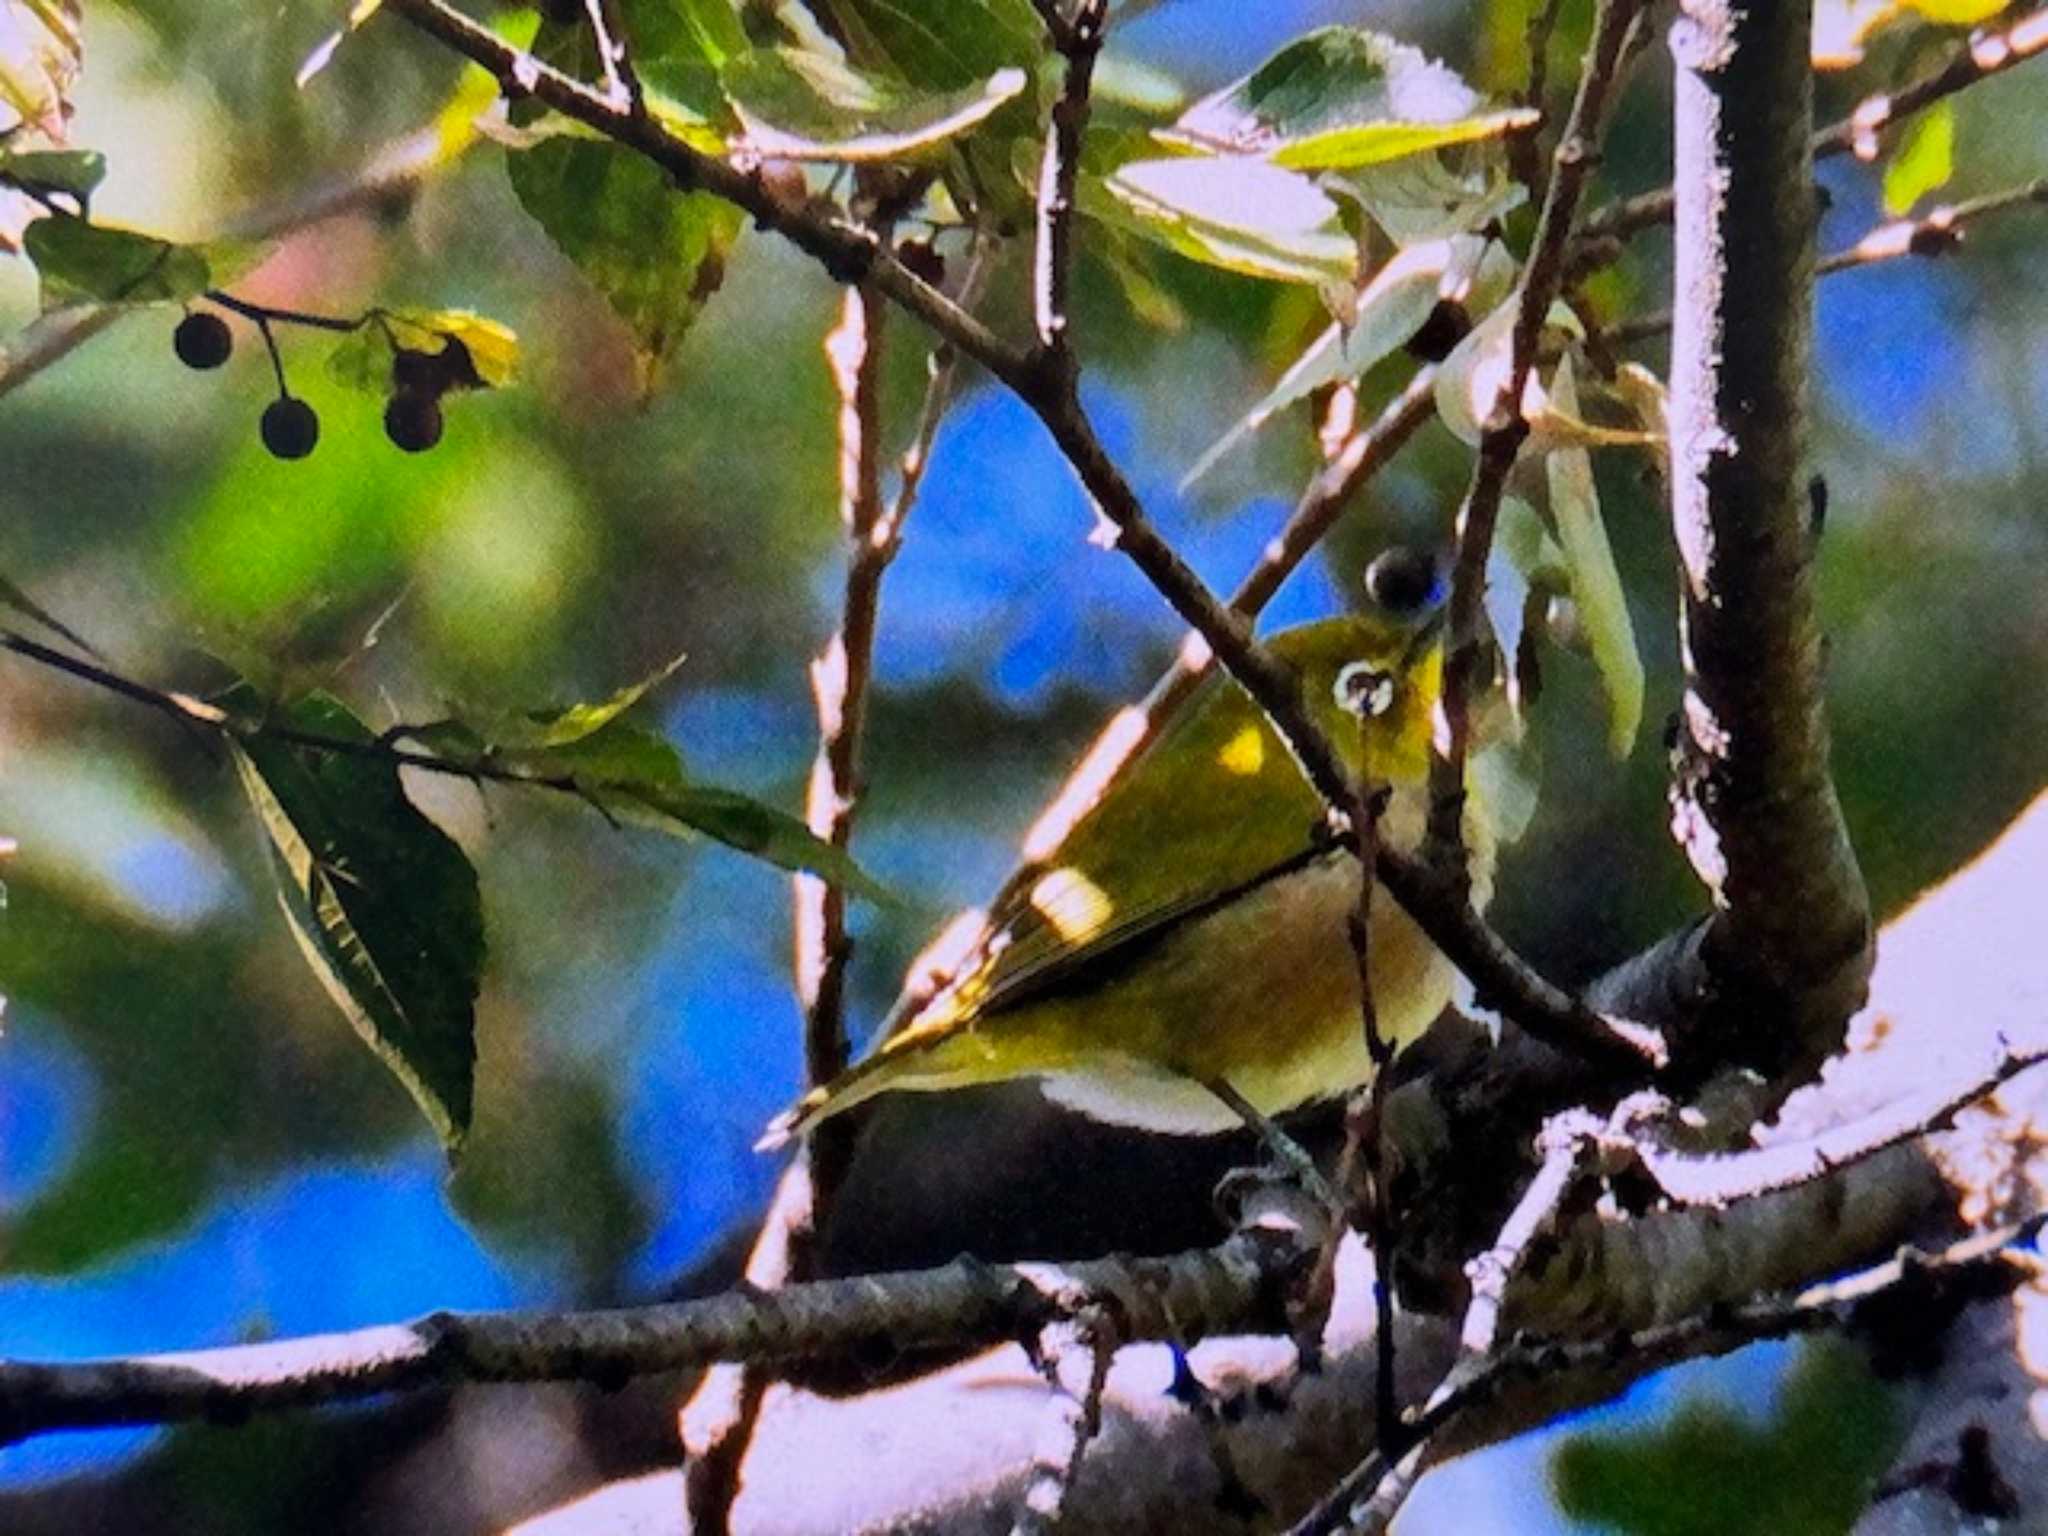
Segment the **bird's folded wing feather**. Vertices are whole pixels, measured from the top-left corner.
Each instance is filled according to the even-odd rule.
[[[1165,774],[1132,763],[1048,860],[1013,877],[995,902],[980,940],[952,985],[898,1027],[923,1034],[1071,989],[1085,989],[1183,922],[1208,914],[1271,879],[1331,854],[1320,837],[1321,803],[1259,710],[1232,684],[1218,677],[1181,712],[1179,722],[1148,750],[1176,765]]]

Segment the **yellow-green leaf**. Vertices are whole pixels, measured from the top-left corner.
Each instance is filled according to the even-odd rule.
[[[1883,180],[1883,201],[1886,212],[1894,216],[1905,214],[1923,197],[1945,185],[1952,177],[1954,166],[1955,116],[1953,99],[1942,99],[1912,122],[1887,167]]]

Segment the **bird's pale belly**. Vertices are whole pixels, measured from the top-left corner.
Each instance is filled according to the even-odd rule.
[[[1372,1075],[1363,1032],[1358,970],[1346,927],[1358,900],[1359,868],[1354,857],[1334,853],[1330,858],[1257,889],[1168,935],[1144,963],[1094,997],[1029,1005],[995,1026],[1057,1036],[1070,1065],[1044,1074],[1047,1095],[1098,1119],[1180,1134],[1220,1133],[1239,1122],[1203,1084],[1220,1077],[1269,1115],[1345,1091]],[[1374,901],[1370,949],[1374,999],[1382,1034],[1402,1045],[1420,1034],[1450,1000],[1453,970],[1383,889]],[[1090,1015],[1105,1008],[1117,1013],[1125,1050],[1107,1053],[1091,1038]]]

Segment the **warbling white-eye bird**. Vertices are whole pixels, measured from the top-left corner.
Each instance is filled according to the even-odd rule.
[[[1098,1120],[1176,1134],[1217,1134],[1243,1123],[1216,1084],[1267,1116],[1348,1091],[1371,1078],[1349,922],[1359,899],[1359,860],[1328,834],[1324,805],[1252,698],[1217,668],[1154,741],[1077,821],[1052,853],[1013,875],[943,987],[906,990],[873,1053],[778,1116],[759,1142],[764,1151],[873,1096],[1036,1077],[1049,1097]],[[1269,637],[1269,648],[1297,671],[1307,709],[1353,770],[1389,787],[1378,837],[1413,852],[1425,834],[1432,727],[1442,679],[1441,581],[1428,557],[1398,549],[1376,559],[1366,579],[1372,611],[1300,625]],[[1399,1047],[1419,1036],[1452,998],[1454,969],[1384,889],[1373,900],[1368,955],[1379,1030]],[[1481,795],[1467,794],[1465,834],[1476,904],[1490,894],[1495,837]]]

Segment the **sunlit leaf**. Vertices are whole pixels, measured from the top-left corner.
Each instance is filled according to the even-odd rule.
[[[272,842],[283,906],[309,963],[361,1037],[404,1084],[452,1154],[470,1125],[473,1089],[475,1001],[485,950],[476,875],[460,848],[410,803],[392,760],[286,743],[274,733],[279,727],[354,744],[369,744],[373,736],[338,699],[317,693],[293,705],[266,707],[244,686],[224,701],[246,724],[231,739],[242,783]]]
[[[672,676],[686,658],[679,655],[646,677],[625,686],[601,700],[533,711],[493,729],[496,742],[500,747],[539,749],[566,747],[595,734],[631,708],[652,689]]]
[[[127,229],[94,224],[68,214],[54,213],[29,225],[23,237],[24,250],[37,267],[45,310],[76,302],[140,303],[189,299],[203,292],[211,282],[208,260],[200,250]]]
[[[1633,747],[1643,709],[1644,673],[1625,596],[1605,531],[1588,449],[1568,446],[1545,455],[1551,514],[1571,578],[1571,590],[1608,706],[1608,743],[1613,756],[1625,758]],[[1553,375],[1548,393],[1561,411],[1574,417],[1579,410],[1573,366],[1567,353]]]
[[[24,125],[54,141],[63,141],[71,108],[69,94],[84,61],[78,0],[0,0],[0,104]],[[0,118],[0,128],[15,126]]]
[[[1356,264],[1356,244],[1340,225],[1335,204],[1305,177],[1247,157],[1186,157],[1132,162],[1102,182],[1083,178],[1081,207],[1097,216],[1110,218],[1188,257],[1226,269],[1287,282],[1318,284],[1349,279]]]
[[[1022,69],[1003,69],[977,86],[926,96],[909,96],[835,65],[831,79],[820,78],[826,62],[791,50],[758,50],[727,66],[721,77],[744,126],[747,148],[761,155],[796,160],[855,162],[903,159],[934,148],[981,123],[1024,89],[1028,78]]]
[[[1263,155],[1282,167],[1315,170],[1356,169],[1525,129],[1541,116],[1527,109],[1492,110],[1456,73],[1386,35],[1351,27],[1320,28],[1287,44],[1249,74],[1194,104],[1160,138],[1213,152]]]
[[[1953,98],[1937,102],[1909,125],[1883,176],[1883,203],[1887,214],[1902,216],[1922,198],[1946,185],[1953,175],[1956,124]]]

